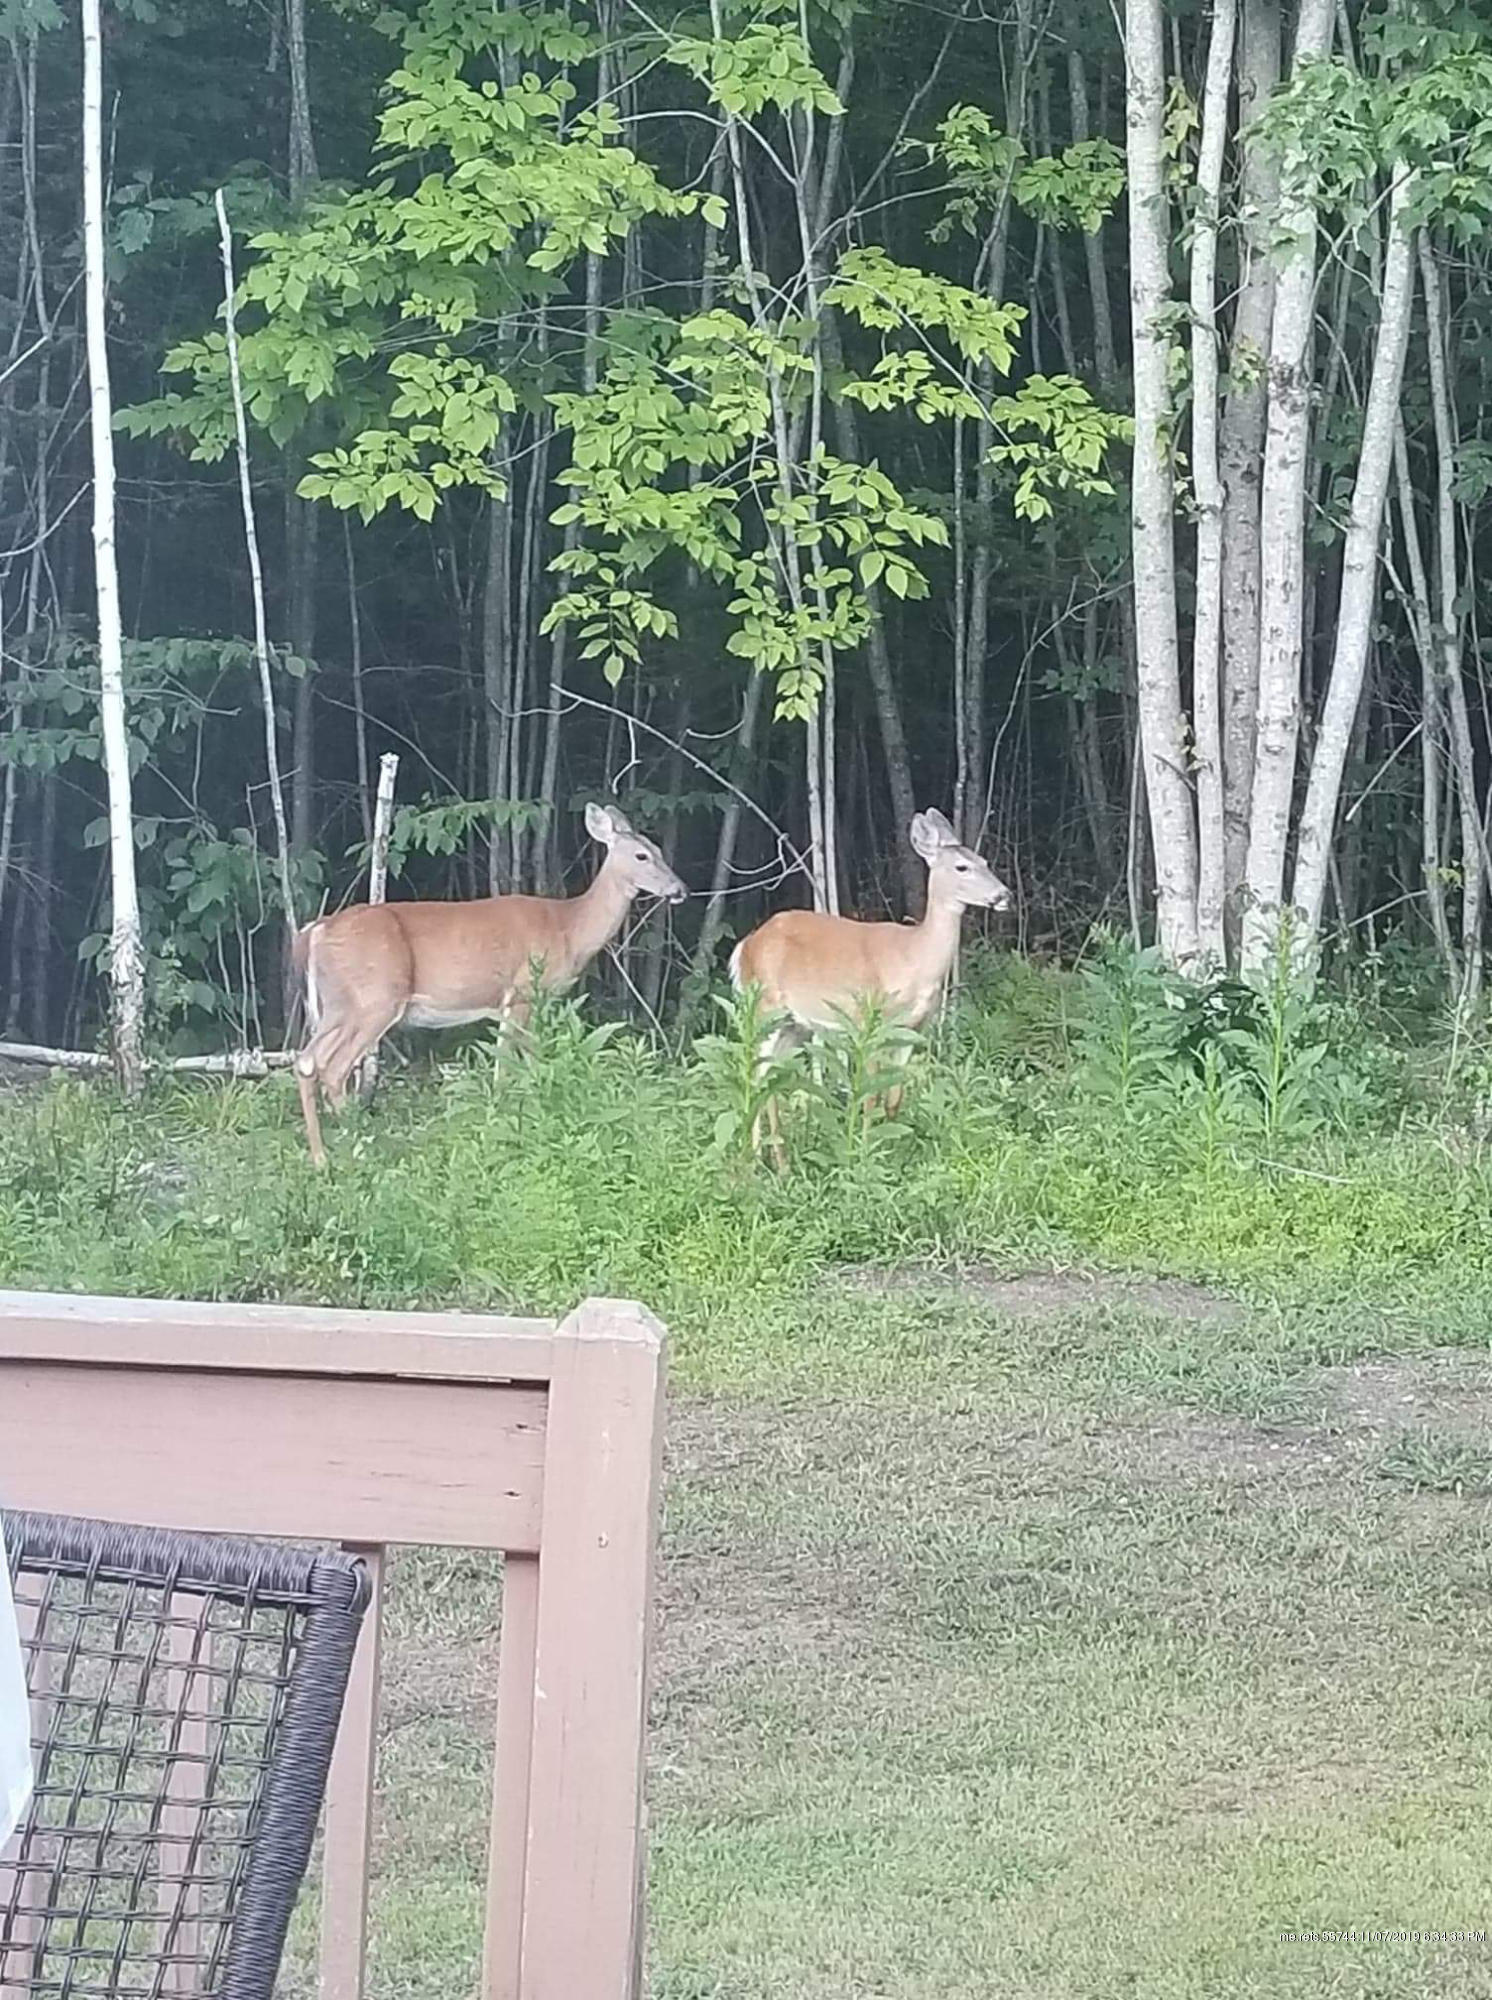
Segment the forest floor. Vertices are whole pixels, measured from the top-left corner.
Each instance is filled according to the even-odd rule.
[[[919,1071],[903,1131],[799,1125],[794,1171],[782,1181],[720,1151],[721,1077],[575,1033],[495,1085],[485,1058],[395,1087],[332,1134],[330,1174],[310,1173],[288,1082],[162,1091],[142,1111],[68,1082],[0,1099],[0,1284],[166,1295],[563,1310],[586,1293],[642,1297],[669,1324],[671,1380],[652,1757],[651,1994],[657,2000],[1235,2000],[1249,1996],[1492,1998],[1492,1945],[1361,1933],[1492,1931],[1492,1731],[1486,1698],[1492,1601],[1492,1171],[1478,1108],[1415,1098],[1260,1141],[1164,1105],[1120,1116],[1075,1075],[978,1055]],[[373,1931],[374,2000],[459,2000],[476,1982],[500,1589],[496,1567],[465,1555],[411,1550],[393,1563]]]

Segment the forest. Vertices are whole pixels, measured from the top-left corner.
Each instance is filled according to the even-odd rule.
[[[135,877],[147,1038],[172,1049],[276,1046],[284,1031],[286,926],[364,895],[379,759],[400,756],[390,859],[395,896],[574,891],[593,868],[579,808],[612,799],[657,840],[693,893],[678,913],[631,929],[604,976],[638,1018],[692,1018],[729,941],[784,903],[869,916],[917,914],[924,873],[906,837],[914,810],[935,804],[1014,888],[1017,914],[993,934],[1035,957],[1070,962],[1098,924],[1193,978],[1395,964],[1452,1008],[1476,1004],[1483,970],[1492,731],[1476,590],[1488,483],[1486,222],[1492,214],[1492,22],[1453,1],[1084,5],[710,0],[709,7],[344,0],[126,0],[102,9],[97,135],[122,708],[132,854],[109,814],[94,551],[82,42],[75,8],[8,0],[1,103],[0,604],[0,1032],[15,1042],[100,1046],[121,866]]]

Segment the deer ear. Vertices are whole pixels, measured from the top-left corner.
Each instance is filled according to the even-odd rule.
[[[958,845],[958,837],[952,825],[942,812],[934,808],[928,808],[923,816],[932,828],[940,844],[947,845]]]
[[[609,846],[618,835],[611,809],[589,801],[585,808],[585,823],[587,831],[596,841]]]
[[[930,864],[941,843],[941,835],[929,813],[921,812],[915,814],[910,824],[909,834],[910,842],[915,852],[926,862]]]

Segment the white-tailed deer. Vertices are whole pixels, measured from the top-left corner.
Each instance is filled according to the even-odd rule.
[[[297,936],[294,953],[305,978],[309,1035],[295,1065],[312,1159],[326,1164],[316,1095],[319,1087],[334,1110],[341,1107],[354,1068],[395,1024],[438,1029],[496,1017],[505,1034],[528,1018],[535,984],[550,993],[568,989],[617,933],[633,900],[642,893],[678,903],[688,892],[653,842],[637,833],[617,808],[588,804],[584,820],[588,831],[608,852],[589,888],[573,899],[512,895],[466,902],[411,902],[352,907],[307,925]]]
[[[1011,893],[979,855],[960,843],[948,819],[932,808],[913,817],[909,838],[929,869],[926,913],[919,923],[863,922],[800,909],[773,915],[736,947],[729,964],[736,991],[755,986],[768,1016],[780,1016],[764,1038],[760,1059],[762,1067],[815,1032],[843,1028],[856,1009],[872,1002],[893,1025],[918,1029],[932,1014],[955,954],[965,907],[1010,908]],[[765,1106],[775,1165],[786,1163],[775,1098]],[[895,1114],[902,1094],[900,1085],[886,1095],[887,1114]],[[753,1128],[753,1144],[760,1147],[760,1115]],[[903,1063],[909,1050],[902,1048],[895,1057]]]

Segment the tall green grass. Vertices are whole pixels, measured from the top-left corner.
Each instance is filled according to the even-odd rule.
[[[1112,950],[1077,977],[996,961],[975,968],[960,1007],[913,1059],[902,1119],[867,1116],[859,1098],[887,1081],[887,1030],[872,1026],[770,1078],[782,1104],[792,1163],[781,1178],[750,1157],[755,1021],[741,1002],[681,1053],[569,1005],[546,1008],[528,1053],[495,1068],[484,1042],[434,1062],[428,1052],[333,1129],[329,1173],[311,1171],[289,1079],[160,1086],[142,1106],[125,1106],[106,1087],[64,1079],[0,1096],[0,1280],[4,1285],[217,1298],[559,1310],[587,1292],[637,1295],[695,1328],[801,1296],[837,1265],[974,1262],[1012,1269],[1053,1261],[1179,1274],[1282,1305],[1346,1307],[1436,1339],[1484,1339],[1492,1300],[1492,1161],[1481,1125],[1487,1055],[1474,1038],[1407,1044],[1336,1006],[1307,1007],[1290,993],[1178,990],[1149,960]]]

